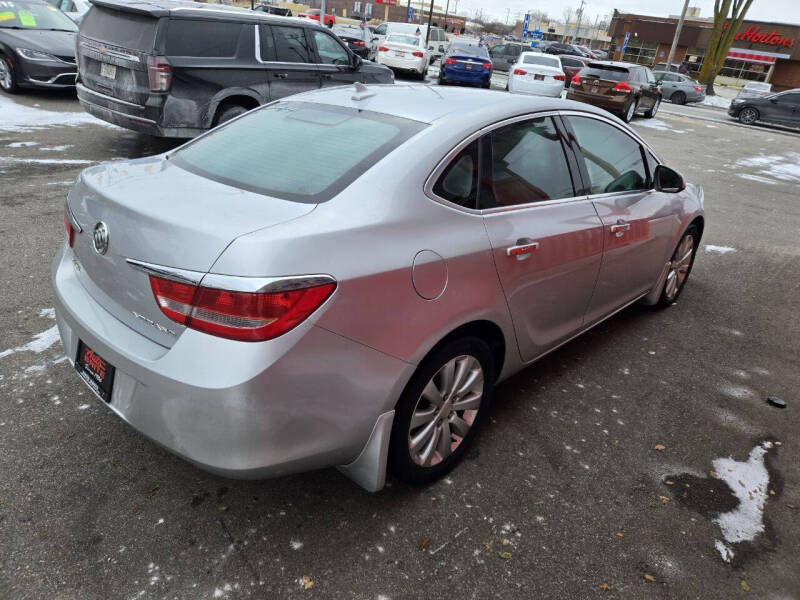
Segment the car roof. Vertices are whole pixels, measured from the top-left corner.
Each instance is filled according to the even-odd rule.
[[[285,24],[292,22],[297,25],[322,28],[318,21],[304,18],[276,16],[264,12],[218,4],[208,4],[186,0],[89,0],[94,5],[131,13],[144,14],[154,17],[198,17],[206,19],[217,17],[221,20],[229,20],[253,22],[267,22],[277,24]]]
[[[608,116],[608,112],[588,104],[563,99],[502,93],[497,91],[456,87],[432,87],[428,85],[395,83],[363,86],[359,90],[367,89],[367,93],[358,94],[354,86],[342,86],[325,88],[287,97],[285,101],[293,100],[348,107],[381,113],[426,123],[446,123],[455,127],[470,126],[473,130],[510,117],[539,111],[558,110],[568,110]]]

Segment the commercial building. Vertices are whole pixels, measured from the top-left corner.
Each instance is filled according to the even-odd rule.
[[[585,21],[579,25],[575,23],[563,24],[564,23],[542,22],[538,23],[534,22],[529,23],[529,30],[539,29],[543,40],[560,42],[564,41],[602,50],[609,50],[611,39],[605,29],[598,27],[597,23],[593,24]],[[517,37],[521,37],[523,28],[523,20],[518,20],[512,33]]]
[[[369,21],[410,22],[427,24],[430,10],[430,0],[423,2],[417,0],[412,2],[393,0],[326,0],[326,13],[348,18],[361,19]],[[433,8],[432,24],[445,28],[449,32],[457,31],[461,32],[465,26],[466,18],[453,13],[457,3],[453,0],[449,7],[435,4]],[[307,0],[312,8],[320,8],[320,0]],[[445,24],[445,14],[447,10],[447,15]]]
[[[737,33],[732,46],[716,83],[741,85],[748,81],[764,81],[772,83],[775,91],[800,87],[800,25],[745,20]],[[609,28],[615,59],[653,66],[659,63],[666,63],[678,20],[674,17],[665,18],[619,12],[615,10]],[[680,35],[673,62],[680,63],[682,69],[692,74],[698,72],[703,63],[713,24],[712,20],[699,18],[699,9],[694,9],[691,19],[687,17]]]

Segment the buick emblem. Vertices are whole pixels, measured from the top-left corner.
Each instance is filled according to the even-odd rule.
[[[93,232],[93,238],[92,236],[94,250],[101,255],[105,254],[108,248],[109,238],[108,228],[104,222],[98,222],[95,226]]]

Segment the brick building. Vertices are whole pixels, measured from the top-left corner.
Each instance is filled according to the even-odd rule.
[[[775,91],[800,87],[800,25],[745,20],[739,29],[718,79],[718,83],[742,84],[750,80],[771,82]],[[666,63],[678,18],[666,18],[643,15],[622,13],[615,10],[608,32],[612,39],[613,58],[652,66],[660,62]],[[684,23],[673,60],[679,63],[691,74],[699,71],[705,56],[705,49],[710,39],[713,24],[710,20],[687,19]],[[629,33],[627,45],[623,51],[624,37]]]

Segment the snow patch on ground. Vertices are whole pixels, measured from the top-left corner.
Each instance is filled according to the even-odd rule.
[[[28,141],[24,141],[22,142],[16,142],[8,144],[7,143],[7,147],[11,148],[15,148],[30,147],[38,145],[38,142]]]
[[[290,543],[290,547],[294,550],[299,550],[303,548],[303,543],[297,540],[291,540]]]
[[[73,145],[61,145],[49,147],[40,147],[39,150],[42,151],[47,151],[62,152],[68,149],[73,147]]]
[[[83,112],[61,112],[45,110],[21,105],[6,97],[0,95],[0,113],[3,117],[0,121],[0,131],[9,132],[28,132],[54,126],[78,126],[87,124],[111,127],[116,127]]]
[[[724,561],[729,562],[734,556],[729,544],[752,540],[759,534],[764,532],[763,511],[768,498],[769,474],[766,468],[764,457],[773,446],[773,442],[765,441],[755,447],[749,454],[747,461],[739,462],[730,457],[715,459],[712,464],[719,478],[727,483],[739,501],[738,505],[735,509],[721,514],[714,520],[720,527],[725,543],[719,540],[714,543]]]
[[[68,165],[86,165],[94,163],[95,161],[80,159],[49,159],[0,157],[0,165],[9,163],[14,164],[38,164],[51,165],[55,164]]]
[[[793,183],[800,183],[800,152],[788,152],[784,154],[772,155],[759,154],[761,155],[741,159],[737,161],[734,166],[752,168],[756,169],[760,175],[784,182]]]
[[[706,96],[704,100],[700,102],[700,104],[714,107],[728,109],[730,106],[732,99],[719,96]]]
[[[662,131],[668,131],[676,133],[683,133],[686,131],[676,129],[672,127],[663,121],[655,118],[650,118],[652,119],[638,120],[631,123],[634,125],[645,127]]]
[[[59,335],[57,326],[52,327],[35,335],[33,340],[24,345],[8,349],[0,352],[0,358],[16,353],[28,351],[38,353],[40,353],[49,348],[59,340]]]
[[[733,252],[736,252],[736,248],[725,246],[709,245],[705,245],[705,250],[708,252],[715,252],[721,254],[725,254]]]
[[[741,178],[772,185],[779,183],[772,179],[771,179],[757,175],[751,174],[742,174],[740,173],[736,175]]]

